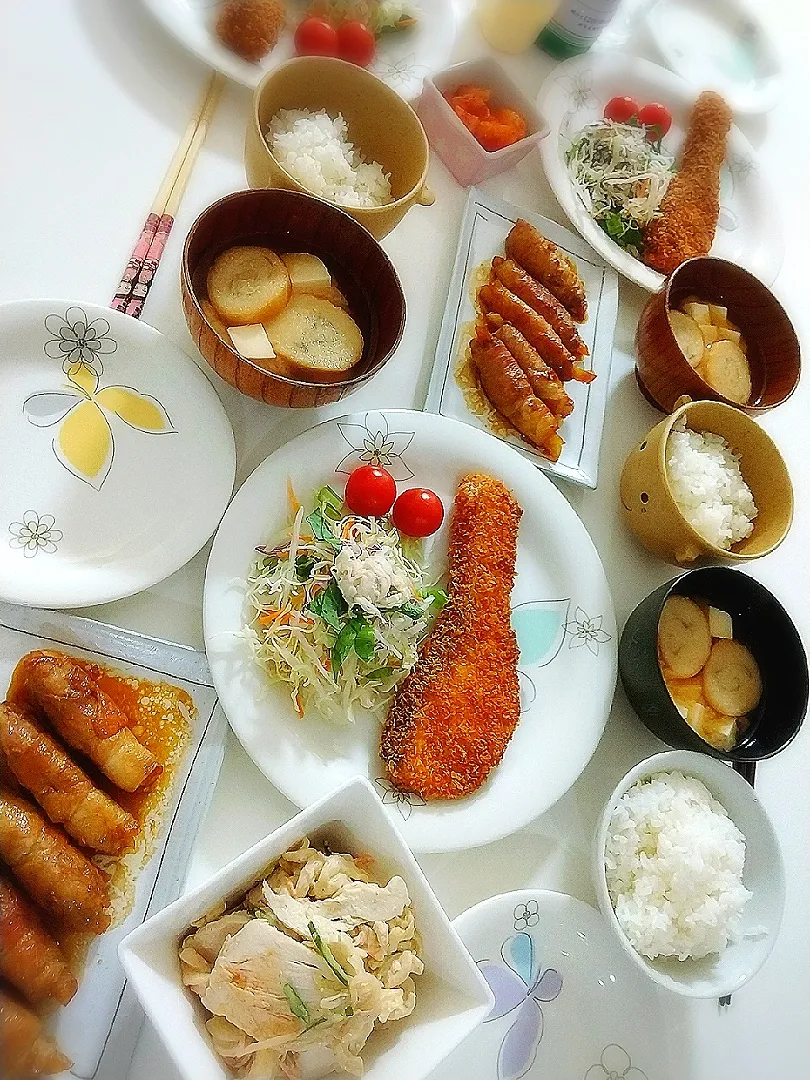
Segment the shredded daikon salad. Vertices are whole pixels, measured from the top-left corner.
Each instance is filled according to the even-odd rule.
[[[354,722],[357,707],[381,713],[397,684],[416,663],[419,646],[447,596],[428,579],[426,570],[419,560],[419,544],[410,540],[407,555],[402,539],[388,517],[363,517],[350,513],[339,495],[328,485],[315,492],[313,509],[307,514],[292,494],[293,522],[286,540],[274,546],[262,548],[248,578],[248,594],[253,613],[245,633],[258,662],[272,681],[288,682],[295,710],[301,717],[311,708],[335,723]]]
[[[648,142],[645,127],[631,123],[618,123],[606,120],[584,127],[573,140],[566,153],[566,159],[575,188],[589,214],[611,239],[635,257],[640,257],[643,250],[643,230],[655,217],[673,174],[674,158],[657,143]]]

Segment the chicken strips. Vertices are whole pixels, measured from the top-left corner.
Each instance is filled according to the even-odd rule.
[[[670,182],[657,215],[644,230],[643,262],[667,276],[685,260],[708,254],[713,244],[719,213],[719,195],[720,171],[726,156],[726,141],[732,118],[731,109],[719,94],[707,90],[698,97],[691,116],[678,171]]]
[[[459,484],[450,525],[448,601],[422,646],[417,664],[399,686],[381,735],[381,755],[391,782],[400,790],[413,792],[426,799],[459,799],[477,790],[501,759],[518,722],[520,706],[517,670],[518,646],[511,624],[510,599],[515,573],[518,529],[522,511],[515,499],[500,481],[479,473],[465,476]]]

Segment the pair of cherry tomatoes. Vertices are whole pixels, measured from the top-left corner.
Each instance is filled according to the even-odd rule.
[[[377,466],[365,465],[356,469],[350,476],[345,489],[345,502],[352,512],[361,516],[381,517],[393,508],[392,517],[395,527],[403,534],[413,537],[426,537],[437,531],[443,521],[444,509],[440,497],[427,488],[409,488],[397,497],[395,480],[387,470]]]
[[[305,19],[299,24],[295,33],[295,43],[296,53],[301,56],[308,55],[337,57],[361,67],[367,67],[373,58],[376,50],[376,41],[374,33],[360,20],[348,20],[335,27],[328,20],[313,16]]]
[[[641,107],[634,99],[628,96],[618,96],[611,99],[604,108],[604,115],[607,120],[619,123],[627,123],[634,118],[646,129],[646,137],[653,142],[658,142],[669,130],[672,123],[672,117],[670,111],[662,104],[657,102],[649,103]]]

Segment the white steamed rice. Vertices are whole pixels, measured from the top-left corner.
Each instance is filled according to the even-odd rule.
[[[675,771],[637,782],[622,796],[611,816],[604,856],[607,886],[620,926],[637,952],[651,959],[659,956],[695,959],[721,952],[738,934],[743,907],[752,895],[742,884],[745,849],[745,838],[701,781]]]
[[[714,433],[692,431],[682,418],[670,432],[666,449],[668,482],[676,503],[693,528],[710,543],[727,550],[735,543],[748,537],[753,532],[753,521],[758,512],[752,493],[741,474],[738,455],[733,452],[724,438]]]
[[[305,188],[317,196],[345,207],[364,208],[379,207],[392,201],[390,178],[378,163],[365,161],[347,137],[348,131],[345,119],[339,113],[334,119],[324,110],[313,112],[302,110],[280,110],[272,119],[267,135],[271,152],[282,167]]]

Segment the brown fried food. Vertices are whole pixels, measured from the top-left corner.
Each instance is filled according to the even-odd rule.
[[[10,703],[0,703],[0,748],[14,777],[36,800],[53,823],[62,825],[67,833],[82,846],[108,855],[119,855],[132,848],[138,831],[138,824],[132,816],[96,786],[53,739],[29,716]]]
[[[515,261],[530,275],[546,287],[565,307],[575,322],[584,322],[587,317],[587,303],[583,284],[573,261],[559,248],[540,234],[529,222],[519,218],[507,237],[505,247],[507,257]]]
[[[566,381],[574,377],[574,369],[573,358],[546,319],[509,291],[499,280],[491,284],[485,285],[479,291],[479,301],[485,312],[494,312],[517,328],[551,367],[555,370],[562,380]]]
[[[225,0],[218,15],[215,27],[216,35],[225,46],[249,62],[256,63],[269,53],[277,43],[286,23],[286,5],[283,0]]]
[[[532,277],[513,260],[497,257],[492,260],[492,269],[495,277],[509,290],[546,320],[559,337],[565,347],[575,359],[583,359],[589,351],[579,334],[575,323],[566,309],[546,287]]]
[[[558,375],[545,362],[539,354],[515,327],[500,320],[500,325],[492,323],[494,316],[486,316],[493,336],[504,344],[523,369],[533,393],[545,403],[556,418],[561,421],[573,411],[574,404]]]
[[[450,525],[448,601],[422,646],[417,664],[399,686],[381,735],[381,755],[391,782],[400,790],[413,792],[426,799],[459,799],[477,790],[500,761],[519,720],[518,645],[511,624],[510,597],[515,575],[518,530],[522,509],[503,483],[486,475],[474,474],[463,477],[458,488]]]
[[[678,171],[670,182],[656,218],[648,224],[644,231],[643,262],[667,276],[687,259],[708,254],[713,243],[719,214],[719,195],[720,171],[726,156],[726,142],[732,119],[731,110],[722,97],[714,92],[706,91],[698,97],[691,115]]]
[[[534,394],[526,375],[518,362],[502,342],[487,334],[483,340],[477,337],[471,341],[471,355],[480,385],[490,402],[516,429],[520,434],[552,460],[558,460],[562,448],[562,441],[557,434],[558,421],[545,403]]]
[[[38,1017],[4,990],[0,988],[0,1062],[3,1070],[2,1075],[10,1080],[24,1080],[31,1077],[61,1073],[71,1067],[71,1062],[58,1049],[53,1040],[43,1033],[41,1022]]]
[[[19,990],[35,1007],[52,1002],[65,1005],[70,1001],[77,989],[77,981],[71,972],[57,943],[44,927],[36,910],[5,877],[0,877],[0,974]]]
[[[110,926],[110,917],[105,912],[110,900],[109,881],[102,872],[68,841],[64,834],[49,824],[32,804],[6,789],[0,789],[0,856],[29,895],[47,913],[69,928],[97,934],[104,932]]]

